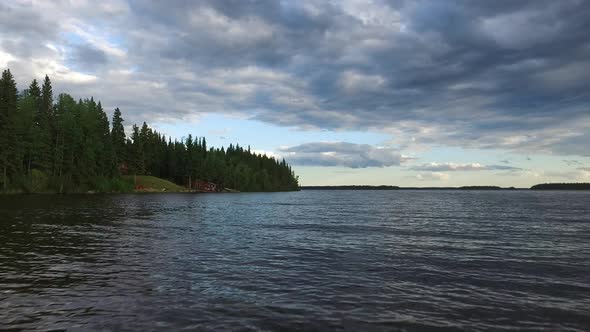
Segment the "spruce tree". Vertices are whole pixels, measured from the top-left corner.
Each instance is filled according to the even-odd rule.
[[[36,118],[38,122],[37,139],[37,144],[35,144],[35,154],[38,156],[35,159],[35,166],[49,175],[52,171],[53,155],[53,128],[52,124],[53,118],[53,95],[51,82],[48,76],[46,75],[42,86],[38,113]]]
[[[114,175],[116,171],[116,162],[114,154],[110,132],[110,128],[108,118],[106,114],[103,109],[100,100],[97,105],[98,128],[98,136],[101,142],[100,147],[99,156],[100,154],[99,163],[100,175],[103,176],[110,177]]]
[[[143,143],[142,145],[139,129],[136,125],[133,125],[133,129],[131,138],[132,140],[131,153],[129,157],[130,159],[131,168],[134,174],[144,174],[145,168],[144,169],[143,150]]]
[[[41,92],[41,97],[40,104],[41,112],[45,114],[49,118],[51,119],[53,110],[53,97],[52,86],[51,81],[46,74],[43,84]]]
[[[9,172],[15,173],[17,168],[15,161],[17,152],[16,120],[17,112],[17,86],[9,69],[3,71],[0,81],[0,166],[3,186],[2,187],[5,192],[8,187],[8,180]]]
[[[27,174],[30,178],[34,161],[34,157],[38,154],[34,153],[39,150],[39,121],[41,98],[41,91],[36,79],[34,79],[29,86],[27,97],[27,109],[23,110],[27,119],[22,119],[27,125],[24,138],[26,150],[26,164]]]
[[[113,148],[114,153],[116,162],[118,167],[127,160],[126,155],[126,138],[124,130],[122,114],[119,108],[116,108],[113,115],[112,124],[111,136]]]

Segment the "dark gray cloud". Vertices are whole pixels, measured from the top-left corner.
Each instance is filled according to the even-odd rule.
[[[78,69],[78,68],[82,71],[95,70],[99,67],[107,64],[108,60],[107,56],[105,52],[89,44],[83,44],[81,45],[73,45],[71,53],[72,53],[70,61],[75,62],[75,68]]]
[[[366,144],[356,144],[344,142],[313,142],[291,147],[282,148],[280,152],[288,162],[295,165],[318,166],[339,166],[353,168],[383,167],[400,165],[405,159],[397,149],[382,147],[376,147]]]
[[[24,72],[27,79],[50,72],[59,87],[81,96],[94,95],[110,107],[120,106],[131,119],[148,116],[150,120],[181,119],[205,112],[240,113],[261,121],[304,129],[369,130],[390,134],[401,149],[417,144],[435,146],[444,145],[570,155],[590,156],[590,93],[587,88],[590,78],[590,2],[577,0],[493,1],[368,1],[354,0],[337,2],[250,0],[155,1],[157,2],[113,0],[94,4],[61,2],[0,4],[0,66],[10,65],[17,76]]]
[[[31,7],[31,4],[19,4],[9,5],[5,3],[0,4],[0,20],[2,28],[0,31],[0,35],[4,38],[16,37],[14,33],[19,33],[21,37],[36,40],[50,36],[56,36],[58,32],[58,26],[54,24],[51,19],[47,17],[40,11]]]
[[[417,171],[441,172],[456,171],[489,171],[493,170],[508,171],[517,171],[522,170],[521,168],[504,165],[485,165],[478,163],[430,163],[426,164],[410,167],[409,169]]]

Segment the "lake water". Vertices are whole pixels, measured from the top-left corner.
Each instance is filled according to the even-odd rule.
[[[505,330],[590,331],[590,192],[472,191],[304,191],[288,193],[248,194],[175,194],[0,197],[0,328],[19,330],[225,330],[460,330]]]

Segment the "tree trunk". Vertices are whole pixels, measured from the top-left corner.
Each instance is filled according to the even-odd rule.
[[[32,154],[30,150],[29,152],[28,159],[28,163],[27,170],[29,177],[31,174],[31,168],[32,158]]]
[[[58,148],[59,150],[59,133],[60,132],[56,133],[55,145],[54,152],[52,169],[52,173],[51,171],[52,176],[55,176],[57,173],[58,165],[59,153]]]
[[[31,171],[32,156],[32,152],[30,151],[29,150],[28,163],[27,170],[30,182],[30,188],[32,191],[33,181]]]
[[[5,193],[7,190],[7,167],[6,164],[3,168],[3,189]]]
[[[63,193],[64,182],[63,175],[63,171],[65,156],[65,139],[62,138],[62,146],[60,154],[59,168],[60,188],[60,194]]]
[[[59,170],[60,186],[60,191],[59,191],[61,195],[63,192],[63,188],[64,186],[62,174],[63,166],[61,166]]]

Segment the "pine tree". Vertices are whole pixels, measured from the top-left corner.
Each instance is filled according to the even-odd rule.
[[[100,100],[97,105],[97,110],[98,124],[97,133],[101,143],[99,154],[100,155],[99,162],[100,176],[112,177],[116,172],[116,162],[111,139],[110,128],[108,118],[102,107]]]
[[[14,145],[17,144],[16,127],[17,103],[17,86],[9,69],[3,71],[0,81],[0,167],[2,171],[2,175],[3,190],[6,191],[8,187],[8,173],[16,170],[15,157],[17,153],[17,147]]]
[[[23,122],[26,127],[24,140],[26,151],[26,164],[27,174],[30,178],[35,155],[35,151],[37,150],[39,130],[39,119],[41,99],[41,91],[37,81],[35,78],[29,86],[26,98],[26,105],[22,110],[24,114]]]
[[[69,94],[59,94],[57,103],[54,108],[54,112],[55,116],[54,120],[56,136],[54,163],[56,181],[60,184],[58,190],[60,193],[64,191],[64,186],[71,181],[75,169],[74,162],[74,156],[76,152],[76,143],[79,139],[79,134],[78,132],[79,126],[76,122],[76,111],[77,105],[75,100]]]
[[[145,121],[142,125],[139,134],[140,155],[139,155],[141,167],[141,174],[146,174],[150,160],[151,154],[150,155],[151,146],[149,145],[150,137],[150,129]]]
[[[126,138],[124,130],[122,114],[119,108],[115,108],[114,115],[113,114],[111,135],[114,154],[115,154],[115,159],[118,167],[127,160],[126,151]]]
[[[28,92],[31,97],[33,97],[35,105],[35,111],[36,109],[37,111],[40,106],[41,102],[41,92],[40,88],[36,79],[33,79],[28,89]]]
[[[53,128],[52,124],[53,118],[53,96],[51,82],[48,76],[46,75],[41,91],[39,107],[38,113],[36,117],[38,124],[38,129],[36,133],[37,141],[34,153],[39,157],[35,158],[35,164],[34,166],[47,173],[50,174],[52,170],[53,158]]]
[[[143,159],[143,143],[142,145],[139,129],[136,125],[133,125],[133,129],[131,138],[132,140],[131,153],[129,157],[130,159],[131,168],[134,174],[144,174],[145,170]]]
[[[52,118],[53,106],[53,97],[52,86],[51,81],[46,74],[43,84],[41,94],[41,100],[40,104],[41,112],[45,113],[48,118]]]

